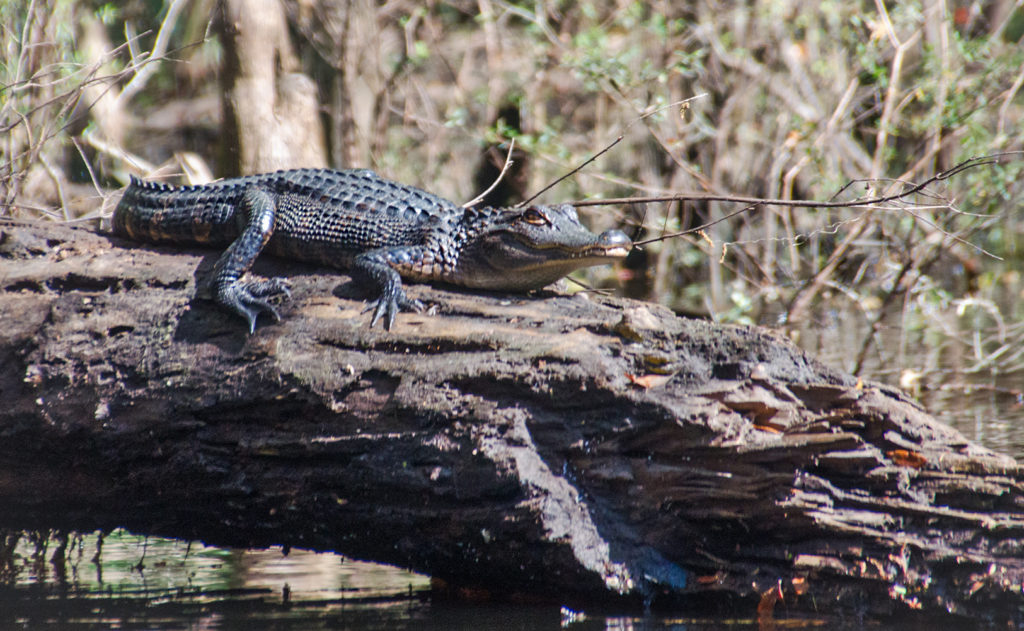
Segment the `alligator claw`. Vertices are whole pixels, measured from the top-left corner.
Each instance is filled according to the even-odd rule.
[[[248,322],[250,335],[254,333],[258,316],[261,312],[269,314],[278,323],[281,318],[276,308],[267,298],[282,295],[286,298],[291,299],[289,284],[284,279],[276,278],[244,281],[235,281],[217,288],[217,302],[239,314]]]
[[[291,299],[290,284],[286,279],[278,277],[274,277],[266,279],[251,280],[244,283],[250,295],[254,297],[267,297],[283,295],[285,299]]]
[[[398,312],[403,310],[408,311],[422,312],[425,307],[421,301],[408,298],[403,290],[398,289],[391,292],[387,292],[378,299],[367,306],[363,313],[373,310],[370,327],[374,327],[383,316],[384,320],[383,326],[385,330],[390,331]]]

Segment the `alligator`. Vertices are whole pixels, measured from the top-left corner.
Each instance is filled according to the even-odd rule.
[[[384,329],[390,330],[400,310],[422,311],[423,303],[406,297],[401,278],[416,282],[438,282],[479,289],[520,292],[543,288],[579,268],[608,263],[625,257],[633,243],[622,231],[610,230],[597,236],[582,225],[572,205],[534,205],[523,208],[465,208],[423,190],[384,179],[370,170],[297,169],[221,180],[198,186],[173,186],[132,178],[112,217],[113,233],[136,241],[227,247],[215,265],[210,280],[214,301],[245,318],[252,335],[260,312],[281,321],[272,299],[290,296],[288,283],[282,278],[243,278],[262,251],[284,258],[349,270],[355,282],[377,290],[370,327],[383,318]]]

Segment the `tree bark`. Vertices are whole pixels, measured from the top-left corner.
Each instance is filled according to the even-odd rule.
[[[195,295],[219,253],[142,247],[81,229],[0,222],[0,528],[113,529],[247,547],[276,544],[330,551],[416,569],[453,585],[576,602],[615,599],[668,606],[741,608],[769,615],[779,595],[788,612],[847,609],[863,614],[925,613],[1016,619],[1022,581],[1022,468],[1012,459],[979,447],[932,418],[900,392],[829,369],[766,330],[681,319],[654,304],[577,294],[494,295],[408,285],[409,296],[434,305],[436,313],[400,314],[392,332],[369,328],[361,294],[341,275],[271,259],[259,261],[256,273],[289,275],[294,288],[280,323],[263,322],[251,337],[240,320]]]
[[[224,85],[225,173],[240,175],[273,171],[278,169],[327,166],[327,155],[319,109],[317,87],[309,77],[301,73],[290,41],[284,7],[278,1],[220,0],[220,30],[225,51],[223,79]]]

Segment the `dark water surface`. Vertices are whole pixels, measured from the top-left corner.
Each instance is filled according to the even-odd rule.
[[[928,327],[914,321],[925,316],[913,318],[897,316],[884,321],[864,353],[859,375],[868,380],[881,381],[901,388],[916,398],[929,413],[984,446],[1019,459],[1024,458],[1024,299],[1024,287],[1019,300],[995,308],[998,319],[989,318],[973,327],[961,310],[928,315]],[[868,333],[864,316],[846,309],[822,313],[811,323],[791,333],[800,346],[822,362],[848,372],[855,372]]]
[[[229,550],[159,538],[137,536],[119,530],[103,538],[102,550],[97,557],[99,535],[85,535],[68,541],[69,554],[54,554],[61,542],[50,538],[46,546],[26,540],[19,543],[0,590],[0,629],[245,630],[475,630],[480,629],[645,631],[650,630],[693,631],[811,629],[902,629],[926,627],[889,626],[831,617],[785,619],[784,604],[777,607],[775,621],[760,625],[756,619],[696,618],[627,612],[576,611],[557,605],[523,605],[438,601],[430,598],[428,578],[392,567],[348,560],[333,554],[293,550],[286,556],[279,550]]]
[[[13,566],[8,566],[7,587],[0,587],[0,629],[164,629],[349,629],[358,630],[411,629],[578,629],[685,629],[696,630],[757,628],[756,621],[704,620],[600,614],[588,614],[553,605],[541,606],[432,602],[427,577],[386,566],[351,561],[336,555],[293,550],[286,557],[280,549],[239,551],[116,532],[105,537],[98,557],[99,536],[90,535],[70,540],[67,564],[54,563],[54,549],[60,542],[49,539],[45,550],[38,542],[23,541],[18,545]],[[803,620],[799,628],[819,628],[824,622]]]

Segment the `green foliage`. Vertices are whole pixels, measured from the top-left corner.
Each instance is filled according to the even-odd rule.
[[[115,27],[121,18],[121,10],[118,4],[108,2],[102,4],[95,12],[96,17],[107,27]]]

